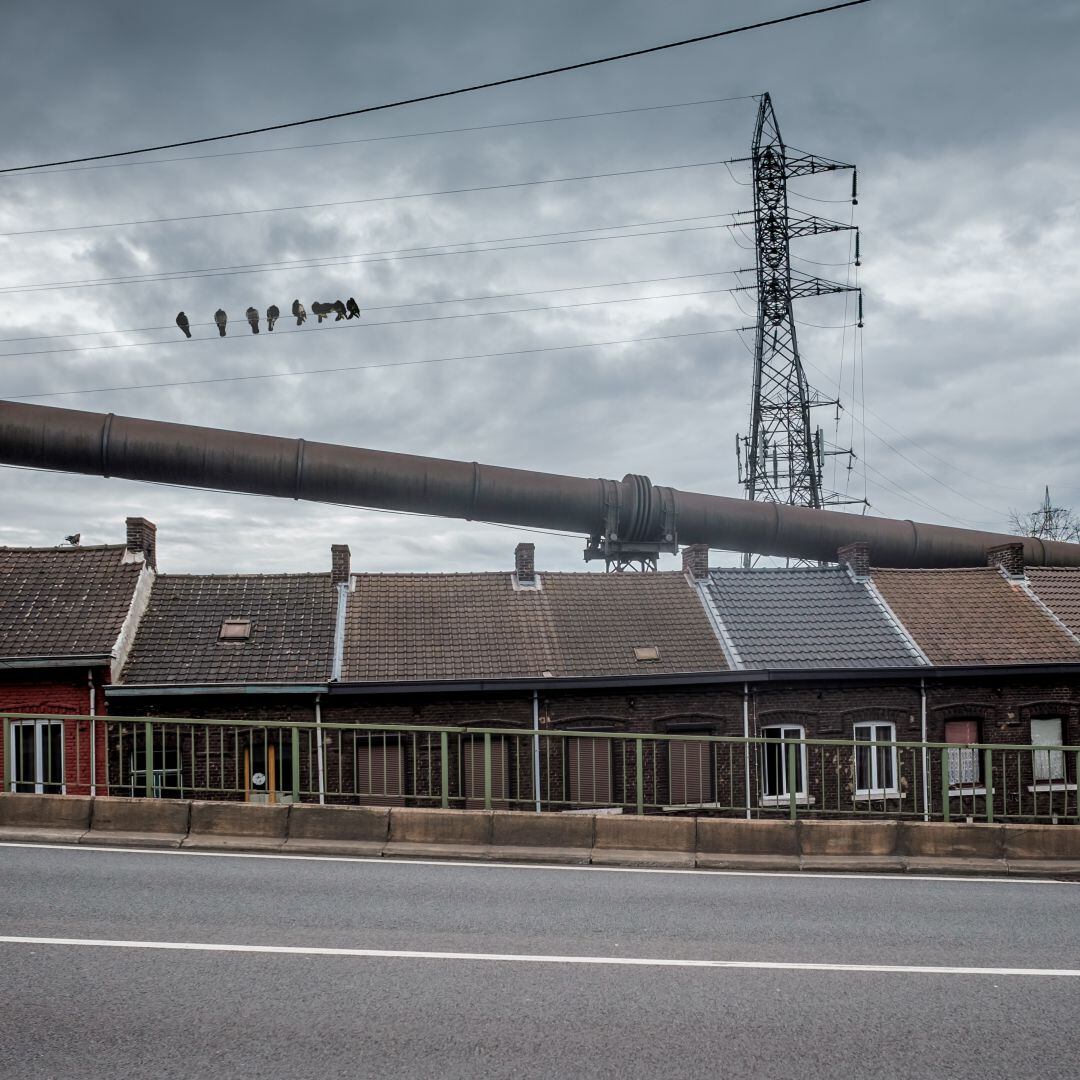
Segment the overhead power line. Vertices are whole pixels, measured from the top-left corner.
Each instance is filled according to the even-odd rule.
[[[658,45],[491,81],[302,120],[280,123],[218,135],[186,140],[123,151],[119,151],[0,169],[1,174],[97,161],[232,139],[377,112],[466,94],[616,62],[781,24],[864,4],[870,0],[846,0],[841,3]]]
[[[509,243],[516,240],[530,240],[534,237],[559,237],[578,232],[639,228],[653,223],[645,222],[590,230],[572,230],[513,237],[469,241],[400,249],[390,249],[344,256],[332,256],[322,260],[292,260],[259,264],[240,264],[236,266],[163,272],[138,275],[0,287],[1,295],[193,280],[206,278],[267,273],[288,270],[321,268],[506,251],[668,235],[714,229],[731,229],[731,224],[705,225],[559,240],[537,240],[533,242]],[[708,218],[734,216],[728,213],[680,219],[667,219],[673,222],[699,220]],[[481,247],[482,243],[501,246]]]
[[[450,297],[377,305],[365,305],[364,312],[396,310],[406,308],[507,299],[529,296],[669,282],[730,275],[736,272],[725,270],[651,278],[527,290],[509,293],[484,294],[472,296]],[[175,324],[169,324],[134,328],[79,331],[69,333],[0,338],[0,343],[10,343],[28,341],[41,341],[90,336],[96,336],[163,331],[172,331]],[[211,321],[203,323],[190,323],[190,327],[216,325]]]
[[[622,298],[514,308],[485,312],[471,312],[392,320],[349,322],[337,326],[337,321],[324,329],[356,330],[369,328],[498,316],[503,315],[544,312],[664,299],[731,293],[731,289],[708,289],[652,296]],[[176,337],[161,341],[116,343],[90,346],[69,346],[57,348],[0,353],[0,359],[5,358],[80,352],[103,351],[178,344]],[[304,330],[299,328],[274,331],[274,336],[298,333],[310,333],[317,325]],[[246,340],[248,336],[241,332],[232,336],[232,340]],[[215,335],[201,340],[217,342],[219,336]],[[238,319],[235,324],[238,328],[243,325]],[[207,323],[189,325],[212,325]],[[286,314],[283,321],[290,317]]]
[[[117,168],[151,166],[155,165],[317,149],[456,134],[520,127],[686,108],[745,100],[755,100],[758,95],[739,95],[726,97],[678,102],[524,120],[462,126],[452,128],[400,133],[277,147],[256,148],[208,154],[196,154],[136,161],[117,161],[105,164],[53,169],[46,173],[22,175],[60,175],[69,173]],[[6,173],[7,180],[22,178],[19,174]]]
[[[699,337],[728,333],[736,333],[753,328],[744,326],[603,341],[475,354],[429,358],[418,360],[344,366],[318,369],[308,369],[237,376],[229,376],[104,387],[88,388],[23,395],[0,394],[3,399],[13,401],[132,390],[176,388],[187,386],[219,384],[390,368],[431,365],[464,360],[484,359],[560,352]]]
[[[153,218],[101,223],[49,227],[0,233],[1,238],[83,231],[222,218],[376,203],[510,189],[694,169],[725,164],[723,160],[716,160],[579,175],[409,193],[313,203]]]

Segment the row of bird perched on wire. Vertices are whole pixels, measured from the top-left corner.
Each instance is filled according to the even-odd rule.
[[[317,315],[319,324],[334,314],[336,322],[360,317],[360,310],[355,299],[351,297],[347,301],[315,302],[311,305],[312,313]],[[293,300],[291,311],[296,320],[296,326],[302,326],[309,316],[300,299]],[[260,333],[260,313],[253,307],[249,307],[244,314],[253,334]],[[214,320],[220,336],[225,337],[228,318],[226,312],[219,308],[214,314]],[[267,330],[272,331],[280,316],[280,309],[274,304],[266,309]],[[187,338],[191,338],[190,322],[185,312],[181,311],[176,318],[176,324]]]

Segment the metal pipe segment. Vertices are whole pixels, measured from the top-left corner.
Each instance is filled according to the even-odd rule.
[[[551,474],[316,442],[11,402],[0,402],[0,462],[25,467],[123,478],[573,532],[627,542],[704,543],[711,548],[809,560],[834,561],[838,547],[856,541],[868,541],[873,565],[884,567],[939,567],[985,565],[987,548],[1022,539],[1027,565],[1080,565],[1080,545],[957,528],[678,491],[652,485],[645,476],[629,475],[622,482]]]

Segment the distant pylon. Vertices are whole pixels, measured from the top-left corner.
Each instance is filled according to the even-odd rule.
[[[857,204],[857,176],[852,165],[786,148],[781,137],[769,93],[761,97],[752,148],[757,309],[750,432],[736,441],[739,476],[748,498],[817,508],[861,501],[823,490],[824,461],[827,456],[843,455],[852,461],[853,451],[826,446],[822,430],[812,426],[810,408],[823,405],[839,406],[838,401],[824,398],[808,385],[799,352],[792,303],[794,299],[849,291],[859,293],[858,325],[862,326],[862,302],[859,288],[791,271],[790,239],[845,230],[855,231],[855,264],[859,264],[859,232],[855,226],[788,209],[788,178],[841,169],[852,169],[852,203]]]

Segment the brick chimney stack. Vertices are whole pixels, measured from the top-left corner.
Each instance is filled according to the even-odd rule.
[[[1024,577],[1026,572],[1023,543],[1019,542],[1013,542],[989,548],[986,553],[987,557],[987,565],[997,567],[1003,570],[1011,577]]]
[[[127,517],[126,522],[126,549],[133,554],[142,554],[147,567],[156,571],[156,525],[144,517]]]
[[[534,563],[535,557],[535,544],[523,542],[518,544],[515,549],[515,572],[518,583],[524,585],[534,585],[536,580]]]
[[[866,541],[857,541],[841,547],[837,551],[837,560],[840,564],[848,567],[855,578],[862,579],[869,577],[870,571],[870,544]]]
[[[331,546],[332,559],[331,580],[333,585],[348,584],[351,570],[351,551],[347,545],[337,544]]]
[[[702,580],[708,576],[709,547],[704,544],[686,545],[682,550],[682,563],[683,571],[693,580]]]

